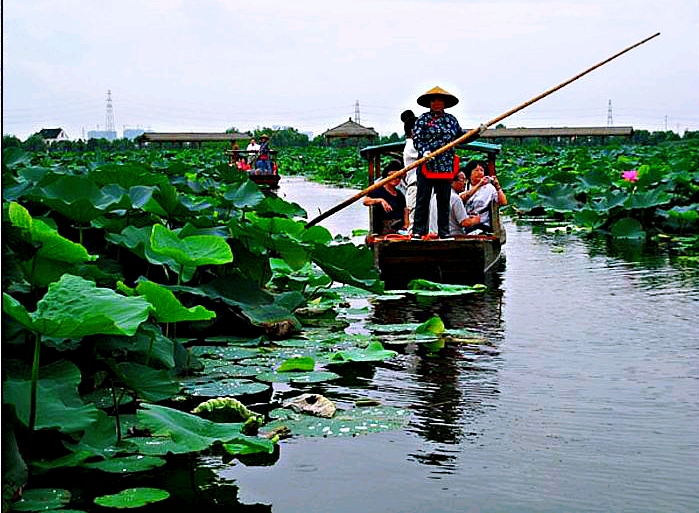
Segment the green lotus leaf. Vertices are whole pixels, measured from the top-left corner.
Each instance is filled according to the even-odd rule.
[[[612,190],[608,190],[600,197],[595,199],[591,204],[593,209],[602,212],[606,212],[616,207],[622,206],[628,199],[629,195],[626,191]]]
[[[12,511],[38,511],[55,510],[64,506],[70,502],[71,498],[71,494],[68,490],[51,488],[43,488],[39,489],[28,489],[23,491],[22,498],[18,501],[12,503]]]
[[[172,290],[188,292],[197,295],[204,295],[212,299],[218,299],[229,305],[238,307],[253,325],[261,326],[272,323],[288,322],[300,330],[300,324],[291,311],[305,302],[303,295],[297,292],[291,292],[277,295],[261,290],[258,283],[233,275],[228,275],[198,287],[173,287]]]
[[[619,238],[638,239],[645,238],[646,234],[641,224],[638,220],[627,217],[617,220],[611,227],[611,232],[614,237]]]
[[[408,292],[412,294],[437,296],[442,295],[458,295],[476,293],[481,293],[487,291],[487,286],[480,284],[470,285],[448,284],[443,284],[423,279],[413,279],[408,284]]]
[[[40,475],[52,470],[63,468],[73,468],[81,466],[84,463],[90,458],[95,455],[89,451],[83,450],[79,450],[50,461],[40,460],[31,461],[30,464],[33,474]]]
[[[117,494],[100,496],[94,499],[95,504],[104,507],[122,509],[138,508],[153,503],[167,499],[171,495],[167,491],[156,488],[147,488],[131,488],[123,490]]]
[[[284,372],[307,371],[313,371],[315,366],[315,361],[312,357],[306,356],[302,356],[298,357],[293,357],[286,360],[281,364],[277,370],[277,372],[284,373]]]
[[[445,327],[444,323],[439,316],[434,316],[429,319],[416,328],[416,334],[428,334],[439,335],[445,331]]]
[[[598,228],[602,226],[606,220],[606,217],[601,211],[584,208],[573,213],[575,225],[582,227],[593,228]]]
[[[126,163],[113,163],[103,164],[89,172],[90,179],[99,186],[103,186],[111,184],[117,184],[125,189],[129,189],[135,186],[154,186],[168,183],[167,177],[159,173],[155,173],[151,168],[136,162],[128,162]]]
[[[36,311],[29,315],[31,322],[30,329],[39,333],[58,338],[81,338],[85,336],[98,334],[133,335],[141,323],[145,321],[153,308],[144,298],[130,298],[119,295],[110,289],[96,287],[95,283],[74,275],[63,275],[59,281],[50,285],[47,294],[38,302]],[[17,302],[8,295],[3,294],[3,311],[24,324],[28,318],[21,310]]]
[[[21,164],[29,164],[31,161],[31,153],[25,152],[22,148],[18,147],[4,147],[3,150],[3,165],[11,169]]]
[[[232,360],[232,361],[256,357],[260,355],[259,349],[255,347],[244,347],[232,345],[233,346],[194,346],[191,350],[193,355],[203,358],[209,358],[219,360]]]
[[[141,364],[133,362],[123,362],[112,366],[112,368],[122,381],[130,388],[137,392],[139,396],[146,400],[155,402],[167,399],[178,393],[181,388],[179,381],[174,378],[169,370],[157,370]]]
[[[272,214],[278,216],[285,216],[290,218],[297,217],[306,217],[306,211],[296,203],[288,202],[276,196],[271,197],[267,196],[261,203],[257,205],[256,212],[261,215]]]
[[[664,190],[659,188],[644,192],[638,191],[629,195],[624,205],[627,209],[638,209],[651,208],[670,203],[672,199],[672,196]]]
[[[104,411],[99,410],[97,421],[87,427],[82,436],[76,443],[64,442],[64,446],[71,451],[78,453],[89,453],[90,457],[97,456],[108,459],[113,457],[124,449],[116,446],[117,440],[116,418],[113,416],[108,416]],[[126,433],[129,426],[135,424],[135,415],[128,415],[120,414],[120,421],[122,435]]]
[[[44,204],[79,223],[86,224],[107,212],[122,209],[129,209],[132,205],[130,198],[123,192],[119,195],[114,195],[99,189],[95,183],[87,176],[62,176],[55,181],[41,188],[41,200]]]
[[[100,470],[104,472],[120,474],[125,474],[145,471],[160,467],[165,465],[166,461],[159,457],[139,455],[132,455],[123,457],[114,458],[98,462],[84,464],[83,466],[88,468]]]
[[[585,174],[579,176],[578,178],[584,189],[588,190],[593,189],[607,189],[611,186],[612,182],[607,171],[605,169],[597,168],[593,168],[588,170]]]
[[[340,378],[338,374],[328,371],[296,372],[291,373],[287,372],[270,371],[260,373],[255,376],[255,379],[268,383],[318,383],[330,381]]]
[[[210,378],[218,377],[231,378],[251,378],[263,371],[268,367],[239,365],[224,361],[202,359],[201,362],[203,363],[204,367],[202,374]],[[182,382],[185,387],[187,382]]]
[[[143,279],[137,284],[136,291],[153,305],[154,309],[154,316],[158,322],[167,323],[186,321],[195,321],[208,320],[216,317],[216,313],[207,309],[200,305],[190,308],[186,308],[176,297],[172,291],[159,284]]]
[[[569,185],[563,185],[557,184],[546,194],[540,192],[539,196],[543,206],[548,210],[552,210],[558,212],[568,212],[577,210],[580,206],[580,204],[575,198],[576,191],[575,188]]]
[[[40,219],[33,219],[27,209],[15,202],[11,202],[8,207],[8,217],[13,226],[21,229],[25,241],[38,247],[34,258],[30,263],[35,266],[39,260],[48,261],[49,265],[57,263],[77,264],[96,260],[98,257],[89,254],[84,246],[73,242],[58,234],[56,229]]]
[[[71,362],[61,360],[39,369],[39,377],[37,393],[36,418],[35,429],[58,429],[68,433],[84,430],[98,419],[99,411],[94,404],[84,404],[79,395],[77,388],[81,380],[80,370]],[[31,389],[31,378],[8,378],[3,383],[3,402],[14,405],[17,417],[24,425],[29,425]]]
[[[261,454],[273,454],[275,445],[271,440],[265,438],[245,436],[241,435],[238,439],[231,442],[223,444],[223,448],[231,455]]]
[[[233,255],[230,247],[224,238],[216,236],[204,235],[189,236],[181,239],[177,234],[161,225],[157,224],[153,226],[150,238],[151,248],[156,255],[163,255],[174,259],[180,266],[189,267],[196,267],[204,265],[219,265],[228,263],[233,261]]]
[[[157,189],[156,187],[140,185],[135,185],[129,188],[128,193],[130,199],[133,207],[138,209],[143,208],[147,203],[153,199],[153,195]]]
[[[197,452],[207,449],[217,442],[227,443],[236,440],[241,434],[243,423],[216,423],[185,412],[159,405],[144,403],[143,408],[137,412],[137,416],[142,426],[150,430],[153,440],[161,439],[171,444],[169,448],[173,453],[178,454]]]
[[[152,230],[152,226],[146,226],[141,228],[137,228],[133,226],[126,226],[120,234],[111,233],[106,235],[105,239],[115,244],[119,245],[128,249],[138,256],[155,265],[166,265],[174,270],[179,271],[180,265],[174,258],[154,252],[151,247],[150,238]],[[185,269],[185,273],[193,274],[195,268]]]
[[[329,360],[332,363],[359,362],[382,361],[392,358],[398,354],[396,351],[390,350],[385,350],[380,341],[373,341],[364,349],[344,350],[333,353]]]
[[[238,208],[252,208],[259,204],[265,197],[258,186],[253,182],[247,179],[246,181],[229,185],[225,190],[223,194],[224,198],[232,203]]]
[[[130,337],[122,336],[112,336],[100,337],[96,342],[97,350],[103,355],[109,355],[115,352],[124,353],[131,353],[137,356],[137,361],[143,361],[145,357],[150,357],[151,361],[156,361],[166,368],[171,369],[175,367],[175,354],[176,346],[181,346],[181,342],[176,342],[163,335],[158,327],[148,323],[144,323],[135,335]]]
[[[294,412],[288,409],[275,409],[270,412],[270,417],[278,419],[265,425],[265,430],[271,430],[284,426],[288,427],[293,435],[312,437],[318,436],[329,437],[348,437],[375,432],[383,432],[402,428],[410,421],[410,413],[409,409],[384,406],[372,406],[343,410],[337,409],[333,418],[323,418]]]
[[[319,245],[314,248],[312,258],[317,265],[334,280],[379,294],[383,293],[384,286],[375,267],[373,251],[365,246],[360,247],[349,243],[336,245]]]
[[[181,217],[187,217],[191,215],[190,210],[180,201],[180,197],[176,188],[169,183],[158,184],[153,197],[143,206],[143,210],[169,219]]]
[[[184,391],[196,397],[218,397],[225,396],[238,397],[263,392],[269,389],[268,385],[245,379],[227,378],[229,379],[221,379],[204,383],[197,383],[186,386]]]

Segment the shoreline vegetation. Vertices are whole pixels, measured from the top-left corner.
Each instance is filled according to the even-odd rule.
[[[207,454],[270,465],[278,458],[282,426],[303,434],[307,417],[271,402],[273,383],[314,384],[338,379],[343,365],[387,360],[397,355],[374,338],[347,335],[338,313],[348,294],[380,295],[384,291],[370,250],[317,226],[306,228],[306,213],[300,206],[262,191],[242,173],[228,166],[224,147],[139,149],[124,143],[95,142],[92,147],[42,146],[35,140],[3,139],[3,444],[3,509],[22,495],[22,509],[73,506],[68,490],[35,488],[63,470],[135,474],[166,466],[173,455]],[[499,157],[498,176],[511,204],[504,213],[516,219],[544,221],[550,229],[666,243],[671,250],[696,266],[699,249],[699,137],[653,143],[576,146],[506,145]],[[277,146],[280,175],[300,175],[312,180],[337,185],[366,186],[367,173],[357,147]],[[117,487],[94,499],[100,505],[142,505],[166,500],[174,490]],[[406,411],[373,405],[361,417],[392,430],[404,425]],[[428,345],[443,346],[444,324],[437,318],[409,329]],[[356,408],[342,411],[325,427],[335,430],[340,419],[357,425]],[[251,404],[263,405],[258,412],[246,409]]]

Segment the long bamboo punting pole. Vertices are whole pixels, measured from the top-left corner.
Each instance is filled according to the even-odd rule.
[[[402,169],[378,181],[339,204],[322,213],[307,223],[307,227],[313,226],[323,220],[355,202],[367,194],[382,186],[389,181],[402,176],[410,170],[419,166],[438,155],[443,153],[456,146],[470,141],[478,136],[489,127],[497,123],[549,95],[557,91],[616,58],[660,35],[659,32],[632,45],[565,81],[534,97],[518,106],[467,132],[458,138],[433,152],[429,156],[421,158]]]

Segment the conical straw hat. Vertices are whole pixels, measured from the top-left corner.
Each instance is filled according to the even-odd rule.
[[[444,98],[444,103],[445,108],[449,108],[455,106],[460,101],[455,96],[449,93],[440,87],[436,86],[431,89],[422,95],[417,99],[417,103],[422,106],[429,108],[432,99],[436,96],[440,96]]]

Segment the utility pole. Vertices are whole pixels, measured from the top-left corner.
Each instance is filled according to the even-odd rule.
[[[111,96],[111,92],[109,89],[107,95],[106,118],[106,131],[115,131],[115,126],[114,119],[112,101]]]
[[[608,103],[607,122],[607,126],[612,128],[613,124],[612,107],[612,103],[611,99],[609,99]]]
[[[354,122],[358,124],[362,124],[360,122],[360,117],[359,102],[360,101],[356,100],[355,104],[354,119],[355,117]]]

